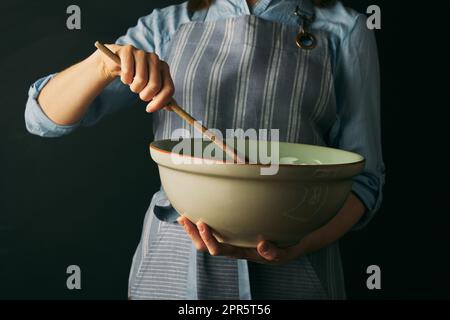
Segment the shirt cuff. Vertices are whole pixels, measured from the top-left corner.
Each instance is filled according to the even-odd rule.
[[[72,125],[59,125],[52,121],[44,112],[38,102],[37,99],[41,91],[45,86],[56,74],[52,74],[37,81],[30,87],[28,94],[28,99],[25,111],[25,121],[27,130],[31,133],[43,137],[57,137],[69,134],[77,128],[80,124],[80,122]]]
[[[382,202],[382,187],[384,183],[384,177],[380,177],[376,179],[378,183],[374,183],[373,180],[368,177],[364,176],[357,176],[353,182],[352,191],[360,200],[364,205],[367,210],[355,226],[351,230],[356,231],[361,229],[368,225],[368,224],[373,218],[380,207]]]

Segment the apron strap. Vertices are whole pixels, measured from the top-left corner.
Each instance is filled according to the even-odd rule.
[[[239,259],[238,261],[237,259],[238,272],[238,276],[239,296],[240,300],[251,300],[252,298],[251,292],[250,277],[248,263],[248,261],[244,259]]]
[[[310,17],[314,16],[314,5],[312,0],[300,0],[299,3],[299,12],[303,15],[310,16]]]
[[[187,284],[187,297],[186,295],[187,300],[198,300],[198,278],[197,255],[198,253],[196,248],[194,244],[192,242],[191,247],[191,251],[189,257],[188,277]]]
[[[206,9],[198,10],[197,10],[191,14],[191,22],[195,22],[196,21],[201,22],[205,21],[205,19],[207,15],[209,9],[207,7]]]

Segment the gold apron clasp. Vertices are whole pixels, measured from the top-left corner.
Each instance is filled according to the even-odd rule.
[[[317,38],[313,34],[309,32],[309,27],[314,20],[315,19],[315,15],[306,15],[301,13],[298,5],[293,13],[298,17],[298,23],[300,26],[300,30],[295,39],[296,45],[300,48],[308,50],[314,49],[317,44]]]

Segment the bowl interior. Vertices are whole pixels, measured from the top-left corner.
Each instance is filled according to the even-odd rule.
[[[326,147],[312,145],[258,140],[231,139],[226,141],[229,146],[235,148],[239,154],[246,155],[251,163],[256,164],[260,164],[275,163],[285,165],[332,165],[358,163],[364,160],[362,156],[352,152]],[[231,158],[226,155],[220,148],[210,141],[199,139],[182,139],[180,140],[163,140],[152,142],[151,147],[163,153],[174,153],[183,157],[189,157],[205,159],[211,159],[219,161],[231,161]]]

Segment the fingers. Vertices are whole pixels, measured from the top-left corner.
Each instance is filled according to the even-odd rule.
[[[219,243],[213,235],[211,230],[204,222],[199,222],[195,225],[185,217],[181,217],[177,220],[184,228],[198,250],[206,252],[213,256],[224,256],[236,259],[244,259],[259,263],[276,265],[284,263],[296,258],[300,254],[298,245],[286,248],[279,248],[269,242],[264,240],[259,242],[256,249],[250,248],[243,248],[230,245],[229,244]]]
[[[147,112],[153,112],[162,108],[169,103],[175,91],[173,81],[171,77],[169,67],[167,63],[161,60],[160,66],[162,81],[162,89],[160,84],[161,90],[157,92],[157,93],[147,107]]]
[[[270,262],[275,262],[279,260],[280,260],[281,253],[279,249],[267,241],[263,240],[258,243],[257,247],[257,251],[261,257]]]
[[[207,251],[207,248],[199,234],[197,227],[188,219],[182,216],[182,217],[178,218],[177,220],[179,224],[183,226],[186,232],[189,236],[193,242],[197,250],[202,251]]]
[[[271,243],[267,241],[263,240],[258,243],[257,247],[257,251],[260,256],[267,263],[276,264],[280,264],[294,259],[301,255],[302,255],[301,247],[300,243],[296,245],[285,248],[280,248]]]
[[[201,222],[197,222],[197,228],[199,231],[200,236],[202,240],[206,246],[208,251],[211,255],[216,256],[220,254],[223,255],[227,255],[224,246],[221,246],[212,234],[212,233],[205,223]],[[230,253],[232,252],[228,252],[228,256]]]
[[[225,256],[236,259],[245,259],[257,262],[263,262],[263,260],[255,250],[250,248],[242,248],[223,243],[219,243],[213,235],[210,228],[206,224],[202,222],[197,222],[197,228],[204,243],[205,244],[210,255],[215,256]]]
[[[133,82],[133,80],[135,71],[134,67],[135,67],[134,61],[135,63],[134,54],[133,52],[135,48],[130,45],[122,47],[117,54],[119,55],[121,62],[121,80],[124,84],[129,85]]]
[[[161,75],[161,70],[160,61],[157,55],[153,53],[151,53],[146,56],[149,70],[149,80],[147,84],[140,93],[140,99],[147,102],[152,100],[158,93],[161,89],[162,84]],[[148,113],[148,108],[147,111]]]
[[[130,86],[130,90],[135,93],[141,93],[142,91],[147,85],[149,81],[149,68],[147,59],[147,55],[144,51],[140,50],[136,50],[133,52],[134,58],[134,67],[135,71],[133,80]]]
[[[147,53],[130,45],[120,47],[117,51],[117,55],[120,57],[121,67],[120,76],[123,83],[130,86],[130,90],[139,95],[140,99],[149,103],[146,109],[147,112],[153,112],[165,107],[171,99],[175,91],[168,64],[160,60],[157,54],[153,53]]]

